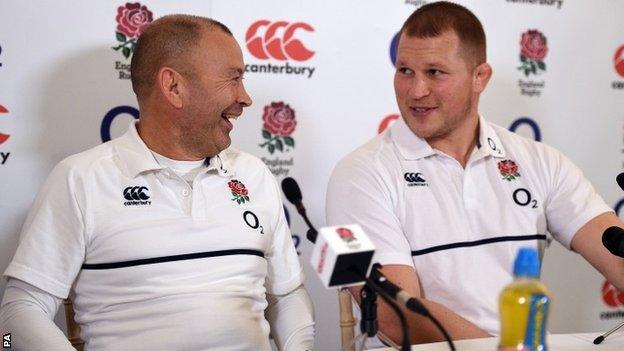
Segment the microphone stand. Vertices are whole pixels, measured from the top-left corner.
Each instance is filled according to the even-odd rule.
[[[402,342],[401,351],[410,351],[410,348],[407,322],[405,316],[393,298],[378,285],[377,282],[367,276],[365,285],[361,292],[362,299],[361,308],[362,315],[361,328],[362,333],[366,332],[370,337],[374,336],[377,332],[376,305],[375,300],[378,293],[394,311],[399,318],[402,329]],[[372,306],[365,305],[364,299],[366,294],[373,296]],[[366,314],[367,320],[365,320],[365,309],[367,309]],[[372,335],[369,332],[374,331]],[[372,318],[369,314],[373,314]],[[368,301],[369,305],[372,302]],[[368,330],[364,328],[371,328]]]
[[[377,314],[377,307],[376,302],[378,294],[372,289],[368,285],[364,285],[364,286],[360,292],[361,301],[360,305],[361,313],[360,329],[361,333],[365,334],[369,337],[374,337],[377,333],[378,329]]]
[[[595,339],[594,339],[593,343],[597,345],[601,343],[605,338],[619,329],[623,326],[624,326],[624,322],[623,322],[607,332],[600,336]]]
[[[415,298],[410,298],[405,305],[409,311],[428,318],[443,335],[448,344],[451,351],[455,351],[455,346],[449,334],[438,320],[428,310],[422,303]],[[370,280],[382,291],[394,302],[394,298],[398,298],[397,293],[399,292],[400,288],[390,282],[383,274],[380,270],[381,266],[379,263],[375,263],[372,268],[370,276],[367,280],[367,285]],[[408,337],[404,333],[404,338]],[[406,324],[405,328],[407,328]]]

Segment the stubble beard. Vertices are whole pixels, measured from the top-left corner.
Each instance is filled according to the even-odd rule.
[[[467,102],[464,106],[460,113],[447,119],[441,121],[441,125],[437,128],[428,133],[426,132],[421,135],[416,134],[423,139],[431,143],[437,140],[443,139],[464,127],[464,123],[470,119],[470,113],[472,112],[475,101],[472,97],[468,97]]]
[[[221,127],[217,124],[220,122],[220,118],[216,124],[209,124],[207,120],[203,125],[197,125],[190,116],[186,116],[179,124],[179,129],[181,132],[181,144],[185,150],[192,155],[203,158],[207,157],[211,157],[217,154],[228,146],[229,144],[222,148],[218,145],[214,131]],[[199,113],[199,111],[191,111],[191,113]]]

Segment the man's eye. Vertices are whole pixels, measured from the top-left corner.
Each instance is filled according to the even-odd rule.
[[[401,67],[398,69],[400,73],[405,74],[411,74],[413,71],[410,69],[405,67]]]
[[[435,76],[441,75],[443,72],[437,69],[429,69],[428,72],[430,75]]]

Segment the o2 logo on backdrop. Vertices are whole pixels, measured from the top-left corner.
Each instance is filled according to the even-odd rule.
[[[301,236],[300,236],[296,234],[292,234],[292,238],[297,254],[299,255],[302,253],[299,251],[299,247],[301,243]],[[287,223],[289,228],[291,228],[291,224],[289,211],[288,210],[285,205],[283,207]]]
[[[0,57],[2,53],[2,48],[0,45]],[[0,67],[2,67],[2,62],[0,62]]]
[[[112,124],[116,117],[126,114],[131,115],[135,119],[139,119],[139,112],[136,108],[129,106],[119,106],[114,108],[107,112],[102,121],[100,131],[101,139],[103,143],[111,140],[111,128]]]
[[[393,37],[391,41],[389,52],[390,54],[390,59],[393,66],[396,66],[397,50],[398,47],[399,37],[400,32],[397,32]]]
[[[541,129],[537,123],[532,119],[528,117],[520,117],[511,123],[509,130],[512,132],[516,132],[517,129],[522,126],[527,126],[531,129],[533,136],[533,140],[538,141],[542,141]]]

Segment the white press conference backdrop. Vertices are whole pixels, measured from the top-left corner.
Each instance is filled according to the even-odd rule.
[[[265,1],[192,0],[181,2],[142,0],[139,4],[120,1],[4,1],[0,5],[0,271],[6,268],[17,246],[20,228],[39,187],[55,163],[69,155],[94,146],[111,137],[119,136],[138,113],[128,77],[133,41],[143,22],[171,13],[186,13],[212,17],[228,25],[241,45],[247,66],[245,83],[254,103],[235,124],[232,144],[263,159],[279,179],[290,175],[300,182],[311,219],[318,226],[324,225],[324,200],[326,185],[333,166],[340,158],[370,138],[398,116],[392,85],[394,67],[391,60],[393,38],[407,16],[426,1],[409,0]],[[459,0],[482,20],[488,39],[488,57],[495,73],[482,99],[481,112],[486,118],[523,135],[556,146],[581,167],[605,200],[617,210],[624,202],[624,193],[615,185],[614,176],[624,168],[624,103],[624,2],[613,0]],[[550,327],[553,332],[601,331],[619,322],[624,317],[624,298],[579,257],[554,242],[546,251],[543,277],[555,295]],[[305,241],[305,226],[291,205],[286,203],[297,248],[307,273],[306,283],[314,301],[317,319],[317,345],[320,350],[338,349],[339,338],[337,300],[335,291],[324,290],[308,263],[312,245]]]

